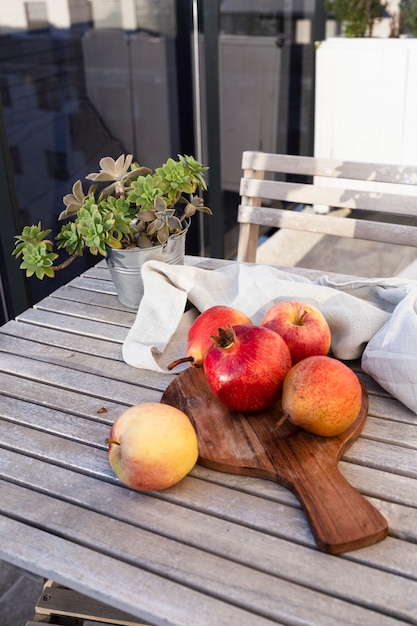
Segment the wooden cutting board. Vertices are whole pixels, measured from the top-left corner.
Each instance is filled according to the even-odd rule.
[[[282,414],[280,404],[259,413],[242,413],[230,411],[213,395],[202,369],[190,367],[179,374],[169,385],[163,395],[161,402],[177,407],[188,415],[196,430],[199,444],[199,463],[213,469],[229,473],[259,477],[275,481],[289,489],[297,496],[306,514],[318,547],[325,552],[335,554],[353,550],[370,545],[385,538],[389,529],[385,518],[355,489],[346,481],[337,468],[338,460],[359,435],[365,422],[368,408],[368,397],[364,386],[361,408],[357,418],[350,428],[337,437],[322,437],[311,434],[286,421],[277,429],[276,425]]]

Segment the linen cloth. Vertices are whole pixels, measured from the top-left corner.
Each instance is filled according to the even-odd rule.
[[[188,329],[199,313],[214,305],[229,305],[246,313],[255,324],[259,324],[267,310],[275,303],[282,300],[299,300],[313,305],[320,309],[328,321],[332,336],[331,353],[340,360],[361,359],[362,368],[387,391],[417,414],[417,316],[416,312],[417,282],[399,278],[332,280],[326,275],[314,280],[271,266],[232,262],[214,270],[194,266],[166,264],[158,261],[148,261],[143,268],[144,295],[139,306],[136,317],[123,345],[123,358],[129,365],[165,373],[169,363],[185,355]]]

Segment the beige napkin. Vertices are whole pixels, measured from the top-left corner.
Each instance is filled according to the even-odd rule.
[[[417,293],[417,281],[397,278],[356,280],[335,282],[324,276],[315,281],[271,266],[231,263],[215,270],[210,270],[192,266],[169,265],[158,261],[149,261],[143,266],[144,295],[139,307],[135,321],[127,336],[123,346],[123,358],[129,365],[165,373],[171,361],[185,355],[188,330],[198,313],[217,304],[227,304],[243,311],[256,323],[260,323],[266,311],[275,302],[292,298],[316,305],[326,317],[332,332],[332,351],[335,357],[346,361],[362,357],[362,368],[384,388],[417,414],[417,318],[415,308]]]

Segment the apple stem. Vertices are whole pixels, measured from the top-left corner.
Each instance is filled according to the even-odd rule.
[[[283,413],[279,420],[277,421],[271,429],[271,431],[277,431],[280,427],[289,417],[288,413]]]
[[[306,308],[301,315],[297,323],[297,325],[302,325],[304,317],[306,316],[307,312]]]
[[[108,438],[105,440],[106,444],[111,444],[120,445],[120,442],[117,441],[113,439],[109,438]]]
[[[180,364],[189,362],[190,363],[196,367],[200,367],[198,364],[194,363],[194,357],[190,356],[186,356],[186,357],[181,358],[174,361],[167,366],[167,368],[169,371],[180,365]]]

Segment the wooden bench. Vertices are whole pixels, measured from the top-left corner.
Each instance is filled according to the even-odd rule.
[[[243,153],[242,163],[243,175],[240,186],[241,203],[238,210],[239,238],[237,260],[243,262],[256,262],[260,227],[285,229],[408,246],[417,247],[417,167],[409,166],[356,162],[247,151]],[[341,209],[344,217],[326,215],[313,211],[308,212],[298,209],[316,205]],[[360,210],[366,211],[366,219],[357,219],[354,214]],[[369,220],[370,212],[375,218]]]

